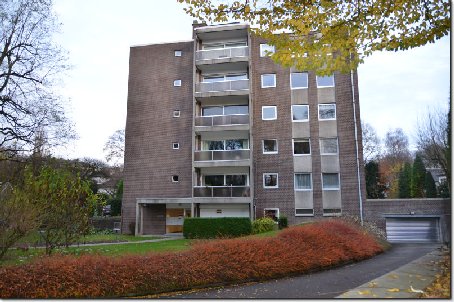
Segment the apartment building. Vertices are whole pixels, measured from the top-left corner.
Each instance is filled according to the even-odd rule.
[[[337,73],[327,77],[317,77],[314,72],[283,68],[273,62],[268,56],[274,49],[263,40],[250,34],[246,24],[231,24],[210,26],[193,24],[193,40],[131,47],[126,131],[125,176],[122,215],[122,233],[157,234],[181,232],[185,217],[248,217],[252,218],[287,216],[290,224],[326,217],[345,215],[361,216],[361,201],[365,199],[361,136],[357,75]]]

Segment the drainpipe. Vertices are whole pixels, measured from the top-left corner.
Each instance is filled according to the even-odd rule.
[[[360,220],[362,226],[363,224],[363,204],[361,190],[360,164],[359,159],[358,135],[358,131],[356,115],[356,102],[355,98],[354,77],[354,73],[352,69],[351,71],[351,76],[352,98],[353,110],[354,126],[355,136],[356,158],[357,169],[358,191],[359,202],[360,214]]]

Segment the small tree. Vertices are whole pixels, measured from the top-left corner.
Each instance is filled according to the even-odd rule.
[[[421,198],[425,197],[424,189],[425,187],[426,170],[420,154],[416,154],[416,156],[413,164],[411,176],[411,197],[416,198]]]
[[[376,199],[385,198],[385,191],[384,193],[385,188],[383,184],[381,183],[379,173],[379,164],[375,161],[369,161],[365,166],[366,189],[367,194],[367,198],[372,199]]]
[[[399,187],[398,193],[399,193],[398,197],[401,198],[410,198],[411,196],[411,171],[412,169],[410,164],[409,163],[405,163],[403,168],[402,169],[399,174],[398,183],[398,189]]]
[[[27,176],[26,185],[32,193],[33,203],[39,210],[41,219],[40,232],[46,244],[46,253],[50,254],[55,247],[64,245],[67,246],[83,235],[87,233],[89,229],[89,217],[92,210],[96,204],[97,198],[92,192],[87,181],[81,180],[81,178],[72,174],[68,170],[54,169],[45,166],[36,178],[29,172]]]

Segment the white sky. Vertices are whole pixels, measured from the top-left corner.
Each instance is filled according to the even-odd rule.
[[[125,126],[126,117],[129,47],[133,45],[192,39],[192,18],[185,14],[181,5],[174,0],[132,0],[128,1],[110,0],[55,0],[55,9],[62,24],[58,43],[69,52],[70,63],[73,67],[65,78],[61,93],[66,98],[70,99],[68,114],[75,124],[79,139],[64,149],[57,151],[58,155],[71,158],[89,157],[104,159],[103,147],[109,136]],[[382,52],[374,54],[358,69],[361,116],[362,120],[371,124],[382,138],[390,128],[402,128],[412,141],[417,118],[422,117],[427,108],[443,106],[447,108],[450,91],[450,37],[446,37],[433,44],[403,52]]]

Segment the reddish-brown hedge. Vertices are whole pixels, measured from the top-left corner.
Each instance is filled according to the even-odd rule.
[[[300,227],[292,227],[281,232],[278,236],[271,238],[228,239],[195,244],[192,249],[184,252],[112,257],[96,255],[85,255],[80,257],[68,256],[54,256],[26,265],[0,268],[0,298],[61,298],[116,297],[132,295],[143,295],[175,290],[180,290],[223,283],[240,282],[251,280],[263,280],[321,269],[351,261],[358,261],[380,253],[382,249],[373,238],[345,222],[331,220]]]

